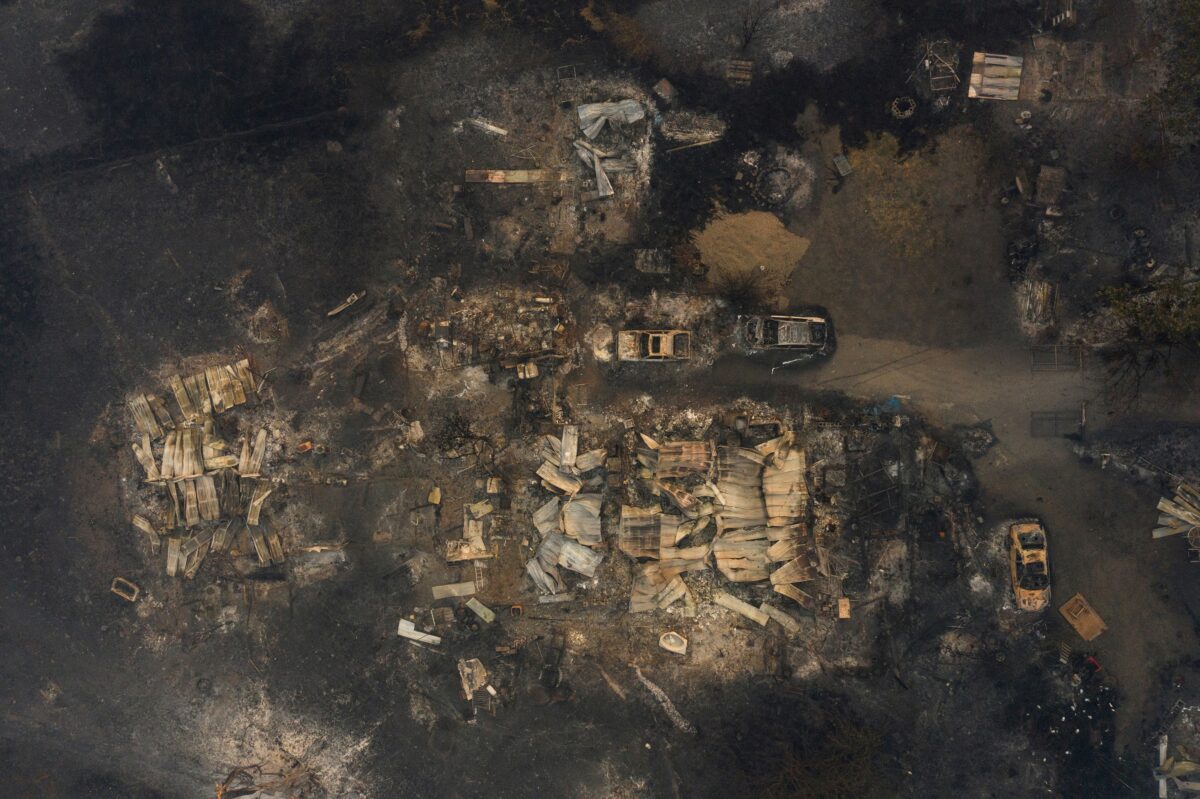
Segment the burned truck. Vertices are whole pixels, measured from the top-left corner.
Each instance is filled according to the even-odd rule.
[[[621,330],[618,335],[618,360],[624,362],[677,361],[687,360],[691,355],[691,333],[683,330]]]

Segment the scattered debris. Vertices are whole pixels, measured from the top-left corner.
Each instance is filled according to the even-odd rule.
[[[443,642],[440,637],[417,630],[413,622],[406,619],[400,619],[398,629],[398,635],[404,638],[421,643],[437,646]]]
[[[351,293],[347,298],[334,308],[326,313],[326,317],[333,317],[338,315],[365,298],[366,294],[366,289],[361,292]]]
[[[1174,499],[1161,498],[1156,506],[1159,511],[1158,526],[1153,530],[1152,537],[1156,539],[1179,534],[1185,534],[1192,549],[1200,549],[1200,491],[1190,484],[1181,481],[1176,486]]]
[[[578,106],[577,111],[581,128],[585,136],[589,139],[595,139],[607,122],[613,125],[620,124],[631,124],[645,118],[645,110],[638,101],[631,99],[626,99],[616,102],[589,103]]]

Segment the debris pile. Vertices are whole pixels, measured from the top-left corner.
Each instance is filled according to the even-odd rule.
[[[595,549],[603,546],[601,515],[605,477],[600,471],[606,460],[606,450],[601,448],[579,453],[579,427],[568,424],[563,427],[562,436],[544,435],[539,442],[536,450],[542,462],[536,473],[542,488],[553,495],[533,512],[532,521],[542,539],[534,558],[526,562],[526,571],[541,594],[554,595],[566,592],[567,585],[558,571],[559,566],[592,579],[604,556]]]
[[[446,303],[443,298],[430,298],[427,308],[419,304],[411,311],[422,314],[410,341],[421,345],[418,351],[409,351],[409,360],[415,368],[446,369],[488,364],[510,371],[520,380],[536,378],[545,370],[569,360],[575,351],[572,336],[574,328],[573,316],[557,293],[542,294],[518,289],[495,288],[456,298],[461,302]]]

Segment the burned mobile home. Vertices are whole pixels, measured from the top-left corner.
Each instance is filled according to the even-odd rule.
[[[5,102],[0,109],[0,380],[4,719],[0,749],[13,796],[389,797],[394,796],[1115,797],[1200,795],[1200,742],[1195,734],[1200,552],[1197,194],[1194,8],[1151,2],[619,2],[338,4],[71,0],[62,4],[0,3]]]

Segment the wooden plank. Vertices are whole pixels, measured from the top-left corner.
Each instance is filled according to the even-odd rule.
[[[768,560],[772,562],[782,562],[790,560],[796,557],[800,554],[802,543],[796,539],[785,539],[776,542],[771,545],[767,551]]]
[[[543,462],[535,474],[556,489],[572,496],[582,488],[582,481],[573,476],[563,474],[548,462]]]
[[[815,600],[811,595],[792,584],[778,584],[773,586],[775,592],[787,597],[798,603],[803,607],[810,610],[815,610],[816,604]]]
[[[1078,593],[1060,607],[1060,613],[1085,641],[1091,641],[1107,630],[1107,626],[1080,592]]]
[[[220,518],[220,509],[214,479],[210,476],[200,476],[193,481],[196,487],[200,517],[204,520],[213,521]]]
[[[224,411],[225,407],[216,373],[213,367],[207,367],[200,373],[202,376],[202,383],[206,391],[212,412],[218,414]]]
[[[229,545],[236,535],[235,524],[240,523],[239,519],[235,518],[230,520],[226,523],[219,526],[215,532],[212,543],[212,547],[213,551],[218,552],[224,551]]]
[[[159,547],[159,537],[158,532],[150,520],[143,516],[134,513],[131,517],[131,524],[137,529],[145,534],[150,544],[152,552],[157,552]]]
[[[776,584],[803,582],[812,580],[819,576],[819,571],[807,555],[800,555],[787,563],[770,575],[772,584]]]
[[[198,414],[198,410],[195,406],[188,392],[180,375],[177,374],[172,376],[167,380],[181,413],[181,417],[185,421],[195,418]]]
[[[278,532],[272,532],[267,538],[267,544],[272,561],[276,563],[282,563],[285,559],[281,538]]]
[[[433,600],[471,596],[476,593],[476,586],[474,581],[463,582],[450,584],[438,585],[432,587],[432,596]]]
[[[166,435],[164,445],[160,468],[160,477],[165,480],[171,480],[174,476],[174,453],[175,443],[179,435],[179,431],[171,431]]]
[[[441,644],[441,638],[437,636],[429,634],[416,630],[415,625],[410,621],[405,619],[401,619],[398,626],[398,636],[421,643],[437,646]]]
[[[250,369],[249,360],[243,359],[235,365],[238,377],[243,387],[247,402],[253,403],[257,399],[258,385],[257,381]]]
[[[248,468],[250,470],[242,475],[244,476],[260,476],[266,453],[267,445],[267,432],[266,428],[261,428],[256,436],[249,460]]]
[[[571,468],[575,466],[578,454],[578,446],[579,438],[577,425],[564,425],[563,432],[561,449],[560,464],[562,467]]]
[[[149,434],[143,434],[143,440],[141,444],[136,443],[132,443],[131,447],[137,459],[146,473],[146,479],[149,481],[156,481],[161,479],[161,474],[154,460],[152,450],[150,446],[150,438]]]
[[[205,379],[204,372],[184,377],[184,386],[193,406],[196,410],[196,417],[211,415],[212,405]]]
[[[744,616],[764,627],[770,619],[768,614],[741,600],[723,591],[718,591],[713,594],[713,599],[718,605]]]
[[[147,434],[156,439],[162,436],[163,432],[144,394],[137,394],[128,398],[127,403],[134,421],[135,425],[140,433]]]
[[[202,475],[204,471],[202,451],[203,431],[196,428],[185,428],[183,440],[184,444],[183,452],[184,462],[182,473],[177,473],[176,477],[196,477]]]
[[[235,469],[239,464],[239,460],[238,456],[232,455],[220,455],[212,458],[206,458],[204,464],[205,470],[210,472],[225,469]]]
[[[250,456],[251,458],[250,445],[248,439],[242,438],[242,448],[237,469],[240,475],[244,476],[248,474],[250,470]]]
[[[566,173],[560,170],[546,169],[518,170],[490,169],[466,169],[465,174],[465,183],[493,183],[524,184],[562,181],[566,179]]]
[[[476,598],[472,597],[466,604],[466,607],[474,613],[486,623],[492,623],[495,619],[495,613],[489,608],[484,605]]]
[[[160,425],[165,430],[175,428],[175,422],[172,418],[168,410],[166,405],[158,395],[147,395],[147,400],[152,410]]]
[[[185,579],[193,579],[210,550],[211,546],[211,536],[200,540],[197,548],[189,557],[184,572]]]
[[[801,628],[800,622],[789,614],[780,609],[765,602],[759,605],[759,610],[767,614],[773,620],[783,626],[788,633],[795,634],[799,632]]]
[[[267,544],[265,534],[261,531],[249,531],[250,538],[255,550],[256,555],[261,565],[269,565],[271,561],[269,548]]]
[[[183,482],[185,503],[184,505],[185,519],[185,526],[190,527],[199,524],[200,520],[198,496],[194,479],[188,479]]]
[[[168,576],[175,576],[177,572],[177,565],[180,555],[182,542],[179,537],[171,536],[168,541],[166,564],[166,572]]]
[[[234,406],[245,404],[247,400],[247,394],[235,368],[233,365],[224,365],[222,369],[225,385],[225,392],[227,397],[232,397],[232,403]]]
[[[254,526],[259,525],[261,512],[264,503],[272,492],[272,486],[266,481],[260,480],[255,484],[253,496],[248,506],[246,519],[249,525]]]

